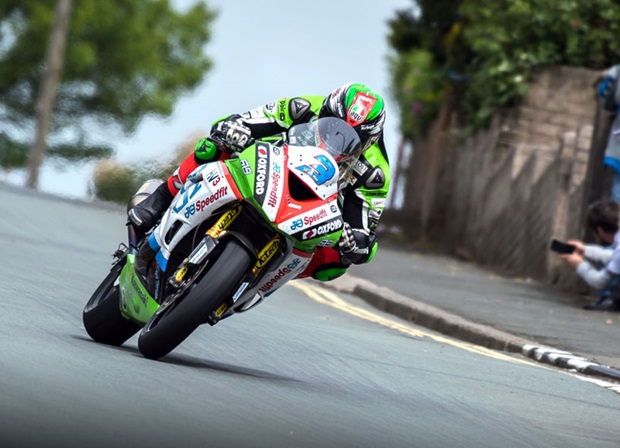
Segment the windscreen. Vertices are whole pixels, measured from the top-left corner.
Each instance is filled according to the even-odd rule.
[[[358,136],[354,129],[343,120],[333,117],[320,118],[320,119],[294,126],[288,131],[289,144],[295,146],[315,146],[324,149],[330,153],[334,158],[338,162],[356,157],[361,153],[361,144]]]

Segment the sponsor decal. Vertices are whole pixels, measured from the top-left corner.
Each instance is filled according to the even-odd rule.
[[[176,282],[181,282],[185,276],[187,274],[188,270],[187,266],[183,266],[176,272],[175,277]]]
[[[211,183],[211,185],[215,186],[219,183],[221,178],[220,175],[219,170],[213,170],[205,176],[204,177],[205,181],[209,183]]]
[[[286,105],[287,101],[286,98],[284,98],[278,102],[278,107],[279,117],[280,121],[285,121],[286,117],[285,113],[286,109]]]
[[[321,209],[320,211],[312,215],[305,216],[303,219],[303,224],[306,226],[311,226],[313,223],[321,221],[327,217],[327,212],[325,209]]]
[[[321,155],[314,156],[318,163],[298,166],[296,169],[310,176],[317,185],[322,185],[331,179],[332,179],[336,172],[336,169],[328,157]]]
[[[148,298],[146,296],[143,291],[140,287],[138,283],[137,277],[133,276],[131,280],[131,283],[134,290],[137,294],[140,300],[145,307],[146,307]],[[138,309],[134,308],[137,313]]]
[[[252,170],[247,159],[242,159],[241,162],[241,166],[244,174],[247,175],[251,174],[252,172]]]
[[[267,178],[267,169],[269,160],[268,147],[265,145],[257,145],[256,158],[256,165],[255,170],[256,174],[255,179],[255,191],[256,195],[260,196],[264,195],[265,191],[265,185]]]
[[[326,240],[321,240],[317,245],[318,247],[322,247],[331,246],[334,242],[331,240],[324,239]]]
[[[315,209],[313,212],[302,217],[299,217],[288,222],[288,232],[291,234],[304,228],[307,228],[321,222],[330,217],[330,212],[325,208],[321,208],[319,209]],[[338,209],[336,205],[332,204],[330,207],[330,211],[334,214],[338,212]]]
[[[215,193],[204,199],[199,200],[194,204],[192,204],[186,208],[184,216],[188,218],[198,212],[204,211],[209,205],[215,202],[228,194],[228,186],[223,186],[218,189]]]
[[[352,126],[356,126],[364,122],[375,104],[377,99],[363,92],[358,92],[355,97],[351,105],[347,111],[347,122]]]
[[[369,134],[370,135],[375,135],[379,133],[380,131],[379,127],[375,124],[363,124],[360,126],[360,130]],[[376,142],[372,144],[376,146]]]
[[[242,205],[237,205],[236,207],[230,210],[223,214],[215,225],[210,229],[206,233],[213,238],[219,237],[220,233],[227,228],[238,215],[242,209]]]
[[[276,207],[278,200],[277,190],[281,176],[276,171],[272,172],[271,177],[272,188],[269,194],[267,205],[271,207]]]
[[[279,147],[274,146],[273,148],[272,146],[272,151],[274,155],[279,156],[281,152]]]
[[[201,262],[203,258],[208,252],[208,247],[206,244],[202,244],[202,245],[198,251],[187,260],[191,263],[196,264],[197,264]]]
[[[225,313],[228,308],[228,307],[226,303],[222,303],[215,311],[215,315],[218,319],[219,318]]]
[[[268,114],[273,115],[277,107],[276,102],[270,102],[264,106],[264,111]]]
[[[290,230],[293,231],[300,229],[304,227],[303,221],[301,218],[293,221],[290,226]]]
[[[336,231],[342,228],[343,224],[342,220],[339,218],[335,218],[321,225],[315,227],[302,233],[302,239],[305,240],[315,238],[319,236],[331,233]]]
[[[236,292],[232,297],[233,303],[237,303],[236,302],[244,291],[246,290],[250,283],[248,282],[243,282]]]
[[[261,287],[260,286],[259,290],[265,293],[271,290],[275,284],[276,284],[285,277],[293,271],[287,267],[282,267],[275,276],[268,281]]]
[[[293,270],[297,268],[301,262],[301,259],[299,258],[295,258],[289,263],[288,263],[286,267],[291,270]]]
[[[276,237],[269,242],[262,250],[259,254],[257,261],[255,265],[255,269],[258,270],[262,269],[265,265],[276,253],[280,246],[280,241],[279,237]]]
[[[355,165],[354,168],[354,170],[357,174],[362,175],[367,171],[369,167],[368,166],[367,164],[360,160],[358,160]]]
[[[371,201],[371,206],[374,207],[384,207],[386,203],[386,199],[374,198],[372,198]]]

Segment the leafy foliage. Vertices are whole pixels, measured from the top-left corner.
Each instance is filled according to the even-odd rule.
[[[390,57],[392,80],[392,91],[401,112],[401,131],[406,138],[414,140],[422,137],[438,111],[441,100],[449,85],[448,68],[454,65],[456,60],[461,57],[466,57],[466,52],[455,50],[455,43],[460,42],[455,38],[460,30],[457,25],[459,18],[457,9],[460,1],[448,0],[419,0],[415,9],[397,11],[396,16],[389,22],[390,28],[389,43],[396,53]]]
[[[433,55],[426,50],[413,50],[399,58],[390,58],[390,65],[393,85],[399,89],[395,97],[401,116],[401,131],[409,138],[414,140],[422,138],[426,129],[430,125],[437,114],[439,106],[446,84],[442,73],[433,64]]]
[[[0,133],[0,168],[7,170],[22,167],[27,164],[29,147],[13,140],[5,133]]]
[[[122,204],[127,203],[132,194],[136,192],[143,181],[140,176],[137,176],[135,171],[107,161],[99,164],[95,172],[93,185],[91,193],[95,195],[99,200],[114,202]]]
[[[118,125],[124,133],[132,133],[145,115],[168,116],[179,97],[197,86],[212,65],[203,50],[210,37],[209,26],[215,15],[203,2],[198,2],[185,12],[178,12],[171,7],[169,0],[75,0],[73,8],[62,80],[58,91],[52,126],[52,141],[62,141],[67,134],[88,135],[86,127],[96,125]],[[0,121],[4,127],[4,144],[10,139],[13,148],[23,147],[32,131],[35,115],[35,107],[44,68],[45,54],[54,16],[55,0],[4,0],[0,5]],[[111,148],[82,142],[63,143],[49,153],[72,161],[110,155]],[[24,160],[12,149],[13,157],[2,166],[18,166]]]
[[[390,43],[396,52],[396,67],[405,66],[414,51],[425,50],[433,54],[432,63],[420,69],[429,71],[429,76],[439,71],[443,72],[446,83],[455,95],[456,105],[471,131],[487,125],[492,115],[500,108],[514,105],[526,93],[531,76],[538,67],[549,65],[568,65],[603,69],[620,62],[620,6],[616,0],[593,0],[586,2],[575,0],[490,0],[429,1],[424,0],[416,3],[420,13],[414,14],[414,10],[400,11],[390,23],[391,29]],[[403,94],[406,76],[393,77],[393,91]],[[408,98],[403,98],[400,103],[419,101],[419,92],[411,91]]]

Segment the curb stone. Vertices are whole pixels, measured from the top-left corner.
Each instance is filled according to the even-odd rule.
[[[588,375],[620,381],[620,370],[592,362],[582,357],[563,350],[553,348],[505,332],[486,325],[475,323],[441,309],[400,294],[385,287],[379,286],[365,279],[346,274],[340,278],[327,282],[311,281],[329,289],[354,295],[380,310],[396,316],[413,323],[463,341],[491,349],[521,354],[538,362]]]

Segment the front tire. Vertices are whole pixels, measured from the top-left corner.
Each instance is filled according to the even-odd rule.
[[[169,310],[165,310],[163,304],[161,312],[156,313],[143,327],[138,340],[138,347],[143,356],[149,359],[158,359],[166,355],[181,343],[203,323],[206,319],[223,301],[244,276],[251,265],[251,258],[245,248],[236,239],[230,239],[225,245],[219,257],[205,274],[192,285],[179,303]]]
[[[120,346],[132,336],[137,333],[140,328],[138,325],[124,318],[120,312],[119,297],[120,292],[117,280],[124,264],[120,262],[111,268],[110,272],[95,291],[87,303],[83,311],[83,321],[84,327],[91,338],[97,342],[109,345]]]

